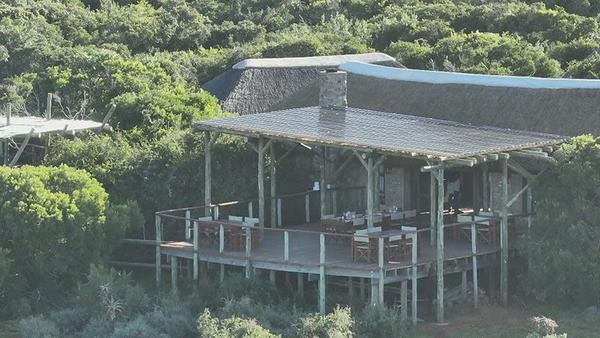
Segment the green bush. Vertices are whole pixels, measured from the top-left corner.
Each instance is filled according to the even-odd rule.
[[[22,278],[28,288],[20,292],[39,292],[44,296],[55,296],[76,285],[89,268],[89,263],[94,263],[106,258],[117,243],[115,239],[123,233],[127,224],[116,222],[113,217],[107,228],[108,197],[101,185],[86,172],[65,166],[55,167],[32,167],[27,166],[18,168],[0,167],[0,246],[8,250],[8,257],[12,262],[13,271],[10,278]],[[0,297],[17,299],[23,294],[19,292],[12,292],[8,295],[3,292]],[[19,291],[4,283],[14,291]],[[117,210],[109,212],[113,215]]]
[[[205,309],[201,316],[198,318],[197,327],[199,333],[201,337],[210,338],[273,338],[277,337],[251,319],[244,319],[233,317],[222,319],[215,318],[211,315],[209,310]]]
[[[37,316],[19,320],[19,332],[22,337],[35,338],[56,338],[60,337],[59,331],[55,324],[41,316]]]
[[[336,307],[332,312],[326,315],[315,314],[300,318],[294,326],[294,335],[297,337],[319,337],[323,338],[334,337],[353,337],[354,322],[349,308],[344,308]]]
[[[356,320],[356,332],[359,337],[371,337],[375,338],[380,337],[405,336],[409,324],[401,319],[399,308],[391,308],[380,306],[375,307],[371,306],[367,306],[360,314]]]
[[[562,146],[555,156],[557,163],[542,175],[535,185],[536,207],[537,216],[531,229],[529,238],[524,244],[528,254],[530,263],[526,279],[529,286],[526,290],[539,300],[567,305],[594,305],[600,303],[600,286],[597,282],[600,278],[600,248],[598,244],[600,240],[600,210],[598,206],[600,202],[600,146],[592,135],[583,135]]]

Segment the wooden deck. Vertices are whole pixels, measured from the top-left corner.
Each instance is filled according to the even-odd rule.
[[[243,267],[247,266],[248,260],[253,268],[292,272],[298,272],[318,274],[320,265],[320,242],[317,224],[307,224],[289,229],[289,259],[285,261],[284,252],[284,232],[280,230],[263,229],[258,247],[253,243],[250,257],[246,257],[246,252],[242,250],[225,250],[220,254],[218,245],[199,245],[199,260],[209,262]],[[338,276],[376,278],[379,272],[378,263],[354,262],[352,256],[351,237],[343,237],[326,235],[325,266],[327,275]],[[454,273],[472,269],[471,243],[466,240],[449,239],[445,243],[445,263],[444,274]],[[435,248],[428,245],[429,238],[428,233],[420,233],[418,241],[417,271],[418,278],[423,278],[428,276],[435,261]],[[390,283],[410,279],[409,271],[412,265],[409,259],[397,262],[385,261],[385,283]],[[191,242],[167,242],[160,245],[162,254],[189,259],[193,259],[193,246]],[[478,266],[483,267],[498,264],[498,257],[499,247],[479,242],[477,250]],[[297,232],[293,230],[311,231],[313,232]]]

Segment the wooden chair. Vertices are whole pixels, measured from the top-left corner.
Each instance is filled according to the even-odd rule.
[[[394,236],[390,236],[386,245],[385,251],[386,255],[386,260],[396,262],[400,261],[404,258],[403,253],[402,246],[404,243],[403,241],[404,235],[396,235]]]
[[[401,252],[401,256],[405,259],[410,259],[412,256],[412,246],[413,248],[412,238],[410,238],[405,234],[402,239]],[[401,229],[403,231],[416,233],[417,229],[416,227],[412,226],[402,226]]]
[[[370,238],[366,236],[368,233],[368,228],[363,230],[359,230],[355,232],[355,236],[353,238],[353,262],[360,262],[371,263],[371,253]]]
[[[489,217],[487,213],[483,215],[458,215],[457,222],[461,223],[466,222],[475,222],[476,224],[477,237],[483,242],[490,244],[495,243],[496,239],[496,229],[495,225],[490,222],[490,217],[494,217],[492,213]],[[471,242],[471,224],[470,224],[460,226],[461,234],[467,241]]]

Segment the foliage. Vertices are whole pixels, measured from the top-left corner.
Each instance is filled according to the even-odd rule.
[[[557,164],[541,176],[535,187],[537,217],[532,227],[526,248],[530,259],[529,271],[526,278],[531,286],[528,290],[536,297],[542,301],[573,305],[579,304],[584,305],[598,304],[600,300],[600,286],[596,282],[600,276],[600,262],[597,258],[600,254],[598,244],[600,240],[600,213],[597,206],[600,201],[600,146],[590,134],[575,138],[562,146],[556,156]]]
[[[9,274],[4,276],[5,281],[4,286],[12,291],[0,293],[5,300],[21,309],[24,301],[21,297],[26,290],[47,296],[59,294],[62,288],[69,288],[75,285],[87,270],[90,263],[96,262],[108,255],[128,225],[127,219],[115,220],[115,215],[126,216],[131,211],[124,207],[113,209],[109,206],[107,194],[98,182],[85,172],[64,166],[58,167],[42,167],[0,168],[0,248],[4,248],[2,252],[3,267],[8,267]],[[112,217],[107,221],[107,209]],[[15,281],[21,286],[14,286]]]
[[[208,338],[227,338],[231,337],[242,338],[272,338],[277,337],[256,323],[256,321],[252,319],[244,319],[233,317],[222,319],[212,317],[209,310],[207,308],[198,319],[197,325],[200,336]]]
[[[352,337],[354,322],[349,308],[336,307],[332,312],[324,316],[316,314],[302,318],[294,325],[295,336],[300,337]]]
[[[60,337],[59,332],[57,328],[54,323],[48,320],[41,316],[37,316],[20,320],[19,325],[19,331],[23,337],[40,338],[55,338]]]
[[[358,336],[363,337],[380,337],[405,336],[407,329],[410,325],[401,319],[400,313],[400,309],[396,307],[390,308],[382,306],[373,307],[369,306],[364,309],[356,321],[356,331]]]

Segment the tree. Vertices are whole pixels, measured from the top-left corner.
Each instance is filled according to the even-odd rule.
[[[600,277],[600,246],[600,211],[598,207],[600,200],[600,146],[592,135],[583,135],[562,146],[555,156],[557,163],[541,176],[535,187],[537,217],[531,229],[530,235],[525,245],[530,261],[529,269],[527,275],[528,291],[539,300],[570,305],[586,305],[597,304],[600,300],[600,286],[597,281]]]
[[[34,167],[27,166],[18,168],[0,167],[0,250],[3,254],[3,262],[10,261],[8,278],[11,283],[5,282],[4,287],[10,287],[13,292],[7,292],[4,288],[0,294],[2,304],[22,303],[25,290],[33,296],[29,302],[31,305],[40,300],[39,295],[44,299],[61,293],[63,288],[67,289],[73,287],[87,271],[90,263],[98,262],[107,257],[118,243],[116,239],[120,238],[129,224],[130,217],[139,219],[139,211],[118,209],[113,211],[107,218],[108,196],[99,183],[84,171],[63,166],[57,167]],[[12,283],[22,284],[17,290]],[[10,311],[13,304],[2,310]]]

